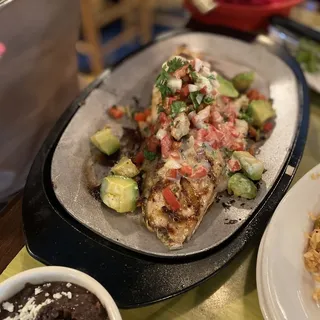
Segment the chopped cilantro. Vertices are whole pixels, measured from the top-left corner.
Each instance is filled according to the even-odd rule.
[[[160,113],[165,111],[165,110],[162,104],[158,104],[157,107],[157,112]]]
[[[144,157],[148,160],[152,161],[156,159],[157,155],[156,153],[146,150],[144,150]]]
[[[214,74],[213,76],[212,74],[207,77],[207,78],[211,80],[215,80]]]
[[[181,101],[173,101],[172,105],[171,106],[171,114],[174,118],[178,113],[180,113],[186,110],[187,106],[185,102]]]
[[[170,60],[166,63],[168,67],[168,69],[166,70],[168,73],[172,73],[184,66],[187,62],[186,62],[181,59],[176,57],[171,60]]]
[[[249,109],[245,112],[240,112],[239,115],[239,119],[240,119],[244,120],[250,124],[250,122],[251,124],[253,120],[252,117],[250,110]]]
[[[158,76],[156,80],[156,86],[159,90],[163,99],[169,95],[173,93],[171,89],[167,86],[167,83],[169,79],[169,75],[168,72],[163,69],[162,70],[161,72]]]
[[[198,76],[196,72],[195,71],[191,71],[190,74],[190,76],[194,83],[195,82],[196,82],[198,78]]]
[[[199,101],[197,100],[197,96],[201,93],[198,91],[194,91],[196,92],[191,92],[189,95],[190,98],[194,106],[195,110],[197,110],[200,105]]]
[[[214,100],[213,98],[209,96],[205,96],[203,100],[204,103],[208,105],[212,103]]]

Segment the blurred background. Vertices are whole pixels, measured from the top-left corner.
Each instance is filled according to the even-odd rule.
[[[218,1],[206,0],[99,0],[81,0],[81,29],[77,46],[78,67],[83,85],[90,81],[105,68],[116,63],[143,45],[149,42],[161,33],[186,26],[190,20],[210,26],[223,26],[255,33],[262,32],[267,33],[270,16],[278,15],[285,16],[316,29],[320,26],[320,1],[284,0],[222,0]]]

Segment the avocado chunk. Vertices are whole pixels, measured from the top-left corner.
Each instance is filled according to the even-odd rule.
[[[219,87],[217,89],[221,95],[227,96],[228,97],[235,98],[239,96],[239,92],[236,90],[231,82],[223,78],[222,76],[218,75],[217,74],[217,79],[219,83]]]
[[[232,193],[236,196],[239,196],[248,199],[253,199],[256,197],[257,193],[257,189],[254,183],[241,173],[237,173],[233,175],[229,178],[228,185],[228,191],[231,195]]]
[[[241,166],[246,175],[252,180],[253,180],[257,181],[261,179],[264,168],[263,162],[262,162],[250,154],[249,152],[245,151],[236,151],[233,153],[233,157],[234,157],[238,160],[239,160]]]
[[[95,133],[90,139],[93,144],[102,152],[108,155],[110,155],[116,152],[120,147],[120,142],[118,138],[112,134],[112,132],[110,128],[106,128]]]
[[[275,110],[272,108],[272,104],[269,102],[271,101],[261,100],[252,100],[249,106],[249,111],[251,115],[252,119],[252,124],[261,128],[266,121],[276,116]]]
[[[254,72],[246,72],[238,74],[232,79],[232,82],[236,90],[240,91],[238,92],[243,92],[249,89],[249,88],[252,84],[254,80],[255,76]]]
[[[114,165],[112,169],[110,170],[116,175],[118,175],[131,178],[134,177],[139,174],[139,171],[135,164],[130,159],[126,157],[122,157],[118,163]]]
[[[139,196],[139,192],[138,187],[136,181],[130,178],[116,175],[112,175],[104,178],[101,185],[100,192],[100,197],[104,204],[118,212],[121,213],[134,211],[136,207],[137,200]]]

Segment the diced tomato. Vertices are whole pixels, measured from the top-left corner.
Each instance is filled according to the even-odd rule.
[[[183,85],[180,92],[180,96],[184,98],[187,98],[190,92],[189,93],[189,89],[188,85],[184,85],[184,87]]]
[[[148,109],[145,109],[144,113],[146,116],[147,117],[151,115],[151,108],[146,108]]]
[[[245,147],[244,149],[244,144],[243,142],[233,141],[231,146],[230,147],[231,150],[238,151],[244,151]]]
[[[256,89],[252,89],[248,91],[247,94],[246,94],[250,101],[251,100],[267,100],[266,97],[257,90]]]
[[[148,138],[147,137],[146,142],[148,151],[152,152],[156,152],[157,150],[158,145],[159,147],[159,140],[154,136],[152,136]]]
[[[186,77],[188,66],[188,64],[185,65],[179,69],[174,72],[173,71],[173,76],[177,78],[178,79],[180,79],[184,77],[185,75]]]
[[[161,141],[161,149],[162,157],[167,159],[170,154],[171,147],[172,145],[172,141],[169,135],[166,135]]]
[[[164,112],[161,112],[159,115],[159,120],[161,124],[162,128],[164,128],[164,129],[168,127],[170,124],[170,120]]]
[[[273,128],[273,123],[271,122],[266,122],[263,126],[263,131],[266,132],[270,132]]]
[[[199,93],[206,94],[207,94],[207,86],[205,86],[199,90],[201,92]]]
[[[239,161],[235,159],[230,159],[227,163],[228,167],[231,172],[236,172],[240,170],[241,170],[241,166]]]
[[[139,113],[135,113],[134,117],[135,121],[139,122],[147,120],[146,119],[146,114],[143,112],[137,112]]]
[[[134,156],[133,162],[137,165],[141,165],[143,163],[144,159],[144,155],[142,151],[140,151],[140,153],[139,151],[135,157]]]
[[[201,166],[200,167],[199,166],[191,176],[191,178],[197,179],[200,178],[205,177],[207,175],[208,171],[205,167]]]
[[[181,167],[180,170],[180,174],[184,176],[187,176],[188,177],[192,175],[193,171],[192,167],[188,165],[185,165]]]
[[[168,97],[168,103],[170,106],[173,102],[174,101],[175,101],[179,98],[175,97]]]
[[[169,186],[162,190],[162,192],[163,196],[168,205],[170,206],[173,211],[175,211],[179,210],[181,206],[178,200],[175,195],[172,191]]]
[[[120,108],[116,106],[112,106],[112,107],[108,109],[108,112],[111,117],[115,119],[119,119],[120,118],[124,115],[124,111],[120,109]]]
[[[151,135],[155,134],[155,125],[151,125],[150,124],[149,129]]]
[[[201,142],[206,140],[206,137],[208,133],[208,130],[203,128],[198,130],[197,129],[197,133],[196,140]]]
[[[170,178],[175,179],[177,179],[178,175],[178,169],[170,169],[168,172],[167,176]]]
[[[218,124],[223,122],[223,118],[220,113],[221,112],[216,111],[218,110],[213,110],[215,111],[212,111],[211,115],[212,119],[212,123],[214,124]]]

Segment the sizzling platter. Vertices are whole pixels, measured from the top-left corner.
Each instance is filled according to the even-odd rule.
[[[51,174],[57,198],[68,212],[87,227],[113,242],[142,253],[158,256],[186,256],[212,249],[227,239],[238,230],[263,200],[276,179],[286,160],[290,151],[297,126],[298,114],[298,96],[295,78],[290,68],[279,59],[258,45],[253,49],[252,45],[222,37],[195,33],[187,33],[161,42],[147,49],[121,65],[109,76],[99,88],[93,91],[68,125],[58,144],[53,157]],[[163,62],[168,59],[168,52],[172,52],[179,46],[186,43],[195,51],[204,52],[215,70],[230,78],[240,72],[253,70],[257,76],[252,86],[273,99],[273,107],[277,114],[276,125],[270,137],[260,148],[259,158],[264,162],[266,170],[256,198],[252,200],[235,199],[230,204],[230,197],[222,195],[219,203],[210,207],[192,240],[188,242],[178,251],[170,251],[159,242],[157,238],[146,229],[141,222],[141,217],[135,214],[128,216],[119,215],[105,206],[93,196],[88,188],[88,177],[87,173],[88,163],[92,157],[92,147],[88,142],[90,137],[107,123],[115,133],[121,135],[124,127],[129,130],[134,128],[131,123],[123,124],[116,123],[107,117],[107,109],[112,105],[132,105],[134,97],[138,98],[140,107],[148,107],[154,82]],[[106,173],[106,166],[95,161],[92,165],[95,175],[101,179]],[[138,144],[132,143],[134,149]],[[149,63],[145,64],[146,59]]]

